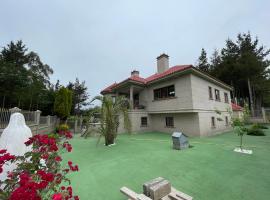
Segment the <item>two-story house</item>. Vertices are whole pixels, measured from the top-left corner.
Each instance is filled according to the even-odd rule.
[[[230,117],[229,110],[232,109],[231,104],[230,91],[233,89],[228,85],[217,79],[199,70],[191,65],[180,65],[169,67],[169,55],[163,54],[157,57],[157,73],[147,78],[142,78],[138,71],[132,71],[130,77],[118,83],[113,84],[102,91],[101,94],[115,96],[120,95],[124,95],[130,100],[131,108],[129,112],[129,116],[132,123],[132,132],[151,131],[156,131],[172,133],[174,131],[181,131],[190,136],[203,136],[210,135],[230,129]],[[120,119],[119,133],[124,131],[123,126],[122,119]]]

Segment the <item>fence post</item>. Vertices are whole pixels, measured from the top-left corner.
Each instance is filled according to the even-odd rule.
[[[47,126],[50,127],[51,125],[51,118],[49,114],[47,117]]]
[[[260,108],[262,109],[262,115],[264,123],[267,123],[267,119],[265,109],[264,107]]]
[[[35,112],[35,116],[36,128],[36,134],[38,134],[39,125],[40,123],[40,119],[41,111],[40,110],[36,110]]]
[[[74,135],[77,131],[78,119],[76,117],[74,124]]]
[[[8,110],[12,113],[10,114],[12,114],[16,112],[21,112],[21,109],[17,108],[19,107],[15,107]]]

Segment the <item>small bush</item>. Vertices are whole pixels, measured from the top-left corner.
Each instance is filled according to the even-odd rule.
[[[258,124],[253,124],[247,131],[247,135],[258,136],[265,136],[264,132],[263,132]]]
[[[268,127],[262,124],[256,124],[257,127],[261,129],[268,129]]]
[[[69,126],[66,124],[61,124],[57,126],[56,129],[57,134],[59,131],[68,131],[69,130]]]

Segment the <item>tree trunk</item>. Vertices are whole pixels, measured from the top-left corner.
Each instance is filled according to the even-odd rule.
[[[249,96],[250,104],[251,112],[251,116],[254,117],[254,108],[253,95],[251,85],[249,77],[247,80],[248,84]]]

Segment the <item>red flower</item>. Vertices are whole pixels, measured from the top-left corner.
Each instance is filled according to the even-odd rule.
[[[3,154],[7,152],[7,150],[5,149],[1,149],[0,152],[0,154]]]
[[[78,196],[74,196],[74,200],[79,200],[79,197]]]
[[[72,196],[72,192],[73,194],[72,189],[72,187],[70,186],[68,186],[66,190],[68,191],[70,199]]]
[[[55,161],[59,162],[63,160],[62,159],[60,156],[56,156],[58,157],[55,157]]]
[[[61,193],[57,193],[52,196],[52,200],[63,200],[62,194]]]

